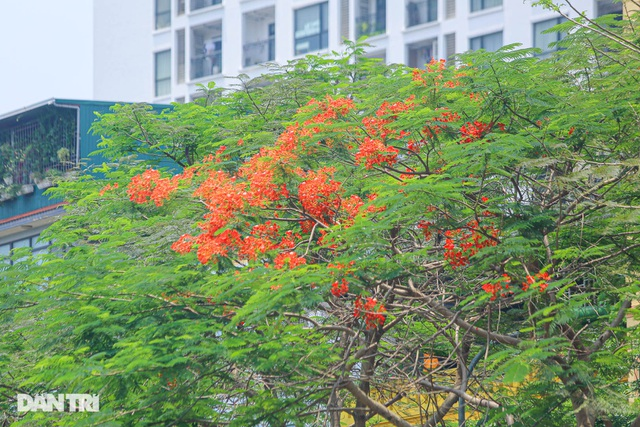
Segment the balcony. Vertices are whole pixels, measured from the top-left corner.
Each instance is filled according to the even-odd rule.
[[[407,3],[407,27],[411,27],[431,22],[437,21],[438,17],[438,7],[437,9],[438,1],[436,0],[413,0]]]
[[[33,192],[33,184],[41,185],[54,176],[61,175],[77,167],[76,148],[77,141],[76,136],[77,128],[75,112],[68,109],[60,109],[48,106],[43,108],[40,116],[36,119],[0,130],[0,192],[7,194],[16,194],[26,191],[26,187],[30,186]]]
[[[275,35],[264,40],[245,44],[243,47],[244,67],[248,67],[270,61],[275,60]]]
[[[191,66],[190,79],[197,79],[222,73],[222,41],[221,37],[222,31],[222,23],[218,21],[198,26],[193,28],[191,34],[190,64]]]
[[[191,78],[194,79],[220,74],[222,69],[222,51],[218,50],[206,55],[197,55],[191,59]]]
[[[356,37],[359,38],[362,36],[370,36],[386,33],[386,14],[384,9],[382,9],[370,14],[361,16],[356,19]]]
[[[268,7],[262,9],[251,11],[243,15],[243,67],[249,67],[275,59],[275,7]]]

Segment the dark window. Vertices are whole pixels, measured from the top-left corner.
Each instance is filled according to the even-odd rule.
[[[551,44],[553,44],[561,40],[566,34],[558,31],[550,32],[546,31],[567,20],[561,17],[559,17],[533,24],[533,46],[542,50],[542,54],[539,56],[547,56],[552,52],[558,48]]]
[[[411,45],[410,44],[408,51],[408,66],[415,68],[422,68],[437,56],[437,39],[433,39]]]
[[[356,35],[358,38],[363,35],[374,35],[386,32],[386,0],[376,0],[372,3],[367,0],[365,1],[360,3],[360,12],[358,17],[356,20]]]
[[[299,9],[295,11],[295,27],[294,40],[295,54],[298,55],[323,49],[328,48],[328,2],[322,3]]]
[[[499,49],[503,45],[502,32],[498,32],[494,33],[472,38],[470,40],[470,49],[475,50],[484,49],[488,51],[495,51]]]
[[[599,17],[604,15],[615,14],[619,14],[621,19],[623,11],[623,2],[615,2],[612,0],[598,0],[596,3],[596,16]]]
[[[169,50],[155,53],[155,96],[160,96],[169,95],[171,91],[171,51]]]
[[[177,0],[177,15],[183,15],[185,12],[185,4],[186,0]]]
[[[155,0],[155,28],[160,29],[169,27],[171,24],[171,0]]]
[[[176,65],[177,83],[184,83],[185,79],[186,48],[185,41],[185,30],[183,29],[176,32],[177,63]]]
[[[438,17],[438,7],[437,9],[438,1],[436,0],[411,0],[407,5],[407,26],[410,27],[430,22],[437,21]]]
[[[497,7],[502,5],[502,0],[470,0],[470,8],[471,12],[479,11],[482,10],[490,8]]]

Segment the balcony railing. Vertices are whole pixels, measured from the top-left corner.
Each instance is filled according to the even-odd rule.
[[[275,38],[274,36],[264,40],[245,44],[243,47],[244,61],[244,67],[248,67],[273,60],[275,59]]]
[[[386,15],[384,11],[378,11],[378,12],[362,16],[356,19],[356,33],[357,38],[366,35],[370,36],[385,33],[386,31]]]
[[[8,186],[32,184],[54,175],[64,173],[77,166],[76,149],[76,137],[77,127],[75,114],[71,111],[57,111],[50,108],[38,119],[9,128],[0,130],[0,192]]]
[[[437,21],[437,0],[412,0],[407,5],[407,26],[410,27],[430,22]]]
[[[191,78],[194,79],[218,74],[222,72],[222,51],[215,51],[211,54],[203,55],[198,55],[192,58],[191,63]]]
[[[221,4],[221,0],[191,0],[191,10],[195,10],[200,9],[211,6]]]

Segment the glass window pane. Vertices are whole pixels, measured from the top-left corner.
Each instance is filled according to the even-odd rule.
[[[155,92],[156,96],[161,96],[170,94],[171,90],[171,50],[156,53],[155,64],[155,73],[156,87]]]
[[[12,242],[12,248],[15,249],[15,248],[28,247],[30,246],[30,239],[28,238],[24,238],[26,239],[23,239]]]
[[[473,50],[484,49],[488,51],[495,51],[499,49],[503,45],[502,38],[502,32],[495,33],[477,37],[470,39],[470,49]]]
[[[328,5],[326,2],[296,10],[295,15],[294,42],[296,55],[327,48],[328,44],[328,16],[327,11]]]
[[[158,29],[169,27],[171,24],[171,0],[156,0],[155,4],[156,6],[156,17],[155,28]]]
[[[502,32],[486,35],[483,45],[483,48],[488,51],[497,51],[503,45],[502,38]]]
[[[544,34],[544,32],[565,21],[565,18],[556,18],[544,21],[534,24],[533,33],[534,41],[534,47],[540,48],[542,52],[541,56],[549,56],[547,55],[558,48],[554,46],[549,46],[553,43],[557,42],[563,38],[567,34],[556,31]]]
[[[470,0],[470,8],[471,12],[473,12],[485,9],[501,6],[502,4],[502,0]]]

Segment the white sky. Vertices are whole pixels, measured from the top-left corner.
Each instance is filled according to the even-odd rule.
[[[0,0],[0,115],[10,112],[53,97],[77,99],[91,99],[93,94],[93,77],[92,73],[93,55],[93,0]]]

